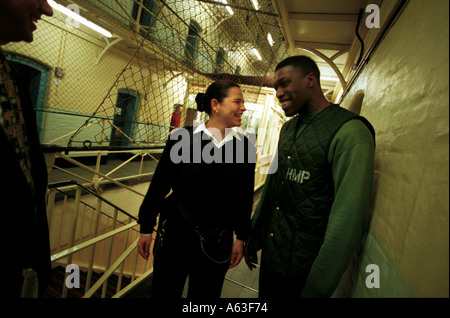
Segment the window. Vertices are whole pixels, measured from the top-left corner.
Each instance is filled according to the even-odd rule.
[[[45,100],[47,92],[47,83],[49,70],[48,67],[38,62],[27,57],[12,53],[7,53],[6,58],[8,62],[15,70],[19,75],[20,73],[18,80],[20,80],[24,86],[29,88],[29,92],[33,109],[36,110],[36,120],[39,136],[43,128],[43,111],[45,108]]]
[[[250,18],[249,14],[246,14],[245,23],[245,24],[248,28],[249,24]]]
[[[133,138],[137,112],[139,104],[140,98],[137,92],[127,89],[120,88],[118,92],[115,108],[115,111],[113,121],[114,126],[112,126],[110,144],[110,146],[130,146]]]
[[[141,27],[140,31],[142,35],[148,34],[152,32],[152,27],[155,21],[156,3],[157,0],[142,0],[142,3],[145,9],[140,6],[136,3],[133,4],[132,17],[136,22],[140,11],[139,23]]]
[[[223,68],[225,52],[223,48],[219,48],[216,57],[216,66],[214,70],[214,74],[223,73],[224,69]]]
[[[190,67],[194,67],[197,55],[198,48],[201,30],[200,26],[195,22],[196,21],[191,20],[189,28],[189,31],[186,40],[186,62]]]

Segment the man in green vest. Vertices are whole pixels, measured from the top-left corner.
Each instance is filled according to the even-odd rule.
[[[320,84],[320,72],[315,62],[307,56],[292,56],[279,63],[275,71],[274,86],[278,98],[287,117],[293,117],[282,126],[278,147],[278,170],[268,177],[253,217],[253,230],[246,248],[246,260],[252,270],[257,250],[262,250],[259,283],[259,298],[331,297],[368,227],[374,168],[375,133],[370,123],[364,118],[328,101],[323,94]]]

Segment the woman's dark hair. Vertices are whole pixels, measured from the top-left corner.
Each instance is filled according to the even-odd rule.
[[[211,113],[211,103],[212,99],[216,99],[221,103],[223,99],[227,97],[229,88],[236,87],[241,88],[238,84],[232,81],[228,80],[219,80],[212,83],[207,89],[205,93],[198,93],[195,99],[197,106],[197,110],[201,112],[206,112],[209,116]]]

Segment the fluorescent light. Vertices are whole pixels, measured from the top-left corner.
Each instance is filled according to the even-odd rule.
[[[259,5],[257,0],[252,0],[253,5],[256,10],[258,10],[259,9]]]
[[[337,82],[339,79],[337,77],[325,76],[321,76],[320,79],[323,80],[329,81],[333,81]]]
[[[270,45],[273,46],[274,42],[272,37],[270,33],[268,33],[267,37]]]
[[[252,52],[255,56],[256,54],[256,57],[260,60],[262,60],[262,58],[260,54],[256,48],[254,48],[253,50],[252,48]]]
[[[226,8],[230,15],[233,15],[234,13],[231,7],[227,6],[226,7]],[[226,0],[221,0],[222,3],[227,4],[228,4]]]
[[[104,29],[74,12],[67,8],[59,4],[52,0],[48,0],[49,5],[53,8],[61,12],[71,18],[79,22],[101,34],[109,38],[113,35],[108,31]]]

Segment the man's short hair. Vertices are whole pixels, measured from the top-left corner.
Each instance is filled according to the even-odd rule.
[[[279,63],[276,68],[275,71],[277,71],[282,68],[290,65],[300,70],[301,73],[305,76],[310,73],[313,72],[317,79],[320,84],[320,71],[317,65],[314,60],[307,56],[301,55],[297,56],[292,56],[287,58]]]

